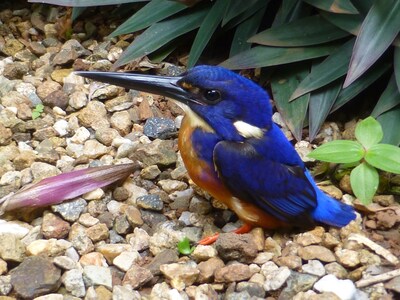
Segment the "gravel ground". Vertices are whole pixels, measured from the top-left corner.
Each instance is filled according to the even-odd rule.
[[[399,246],[400,207],[392,195],[379,195],[371,207],[363,209],[363,216],[342,229],[319,227],[307,232],[269,232],[257,227],[249,234],[239,235],[224,232],[213,246],[197,246],[191,256],[179,255],[176,244],[186,236],[193,242],[216,231],[228,232],[240,225],[235,215],[190,182],[177,148],[177,136],[183,111],[162,97],[88,81],[74,74],[72,70],[108,70],[128,44],[123,38],[106,41],[95,36],[93,27],[101,37],[112,31],[104,12],[85,22],[77,22],[71,39],[64,41],[62,37],[65,9],[35,6],[12,7],[2,3],[0,13],[0,198],[27,185],[64,172],[94,166],[139,162],[141,168],[124,181],[110,187],[93,191],[73,200],[42,209],[18,211],[3,215],[0,224],[0,299],[272,299],[398,299],[400,291]],[[348,122],[341,131],[335,123],[326,124],[317,140],[321,142],[340,137],[352,137],[355,122]],[[128,68],[138,70],[152,68],[159,74],[173,75],[184,69],[167,63],[153,65],[145,59],[131,64]],[[350,193],[348,176],[340,180],[340,189],[330,184],[320,187],[334,197],[349,203],[354,200]],[[303,141],[296,144],[296,148],[303,157],[312,149],[310,143]],[[32,119],[32,110],[42,102],[45,108],[38,118]],[[279,114],[274,114],[274,121],[280,122]]]

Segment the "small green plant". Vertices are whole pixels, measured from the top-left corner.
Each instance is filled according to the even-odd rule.
[[[33,110],[32,111],[32,119],[34,120],[40,117],[44,110],[44,105],[42,104],[37,104]]]
[[[190,244],[190,240],[186,237],[180,241],[177,245],[179,253],[183,254],[184,255],[188,255],[192,253],[194,251],[195,247],[193,245],[191,248]]]
[[[377,190],[379,183],[379,175],[377,169],[392,173],[400,174],[400,148],[393,145],[379,143],[383,137],[383,132],[380,123],[372,117],[368,117],[362,121],[356,126],[355,133],[357,141],[343,140],[338,140],[327,143],[319,147],[310,153],[309,157],[323,161],[335,163],[348,164],[359,163],[350,173],[350,181],[352,189],[355,195],[362,203],[366,205],[370,203]]]

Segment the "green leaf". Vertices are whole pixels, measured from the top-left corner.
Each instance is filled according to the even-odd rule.
[[[360,15],[339,14],[324,12],[320,11],[320,15],[329,22],[341,29],[352,34],[353,35],[358,35],[361,26],[364,19],[364,17]]]
[[[384,135],[382,142],[390,144],[399,146],[400,144],[400,108],[399,106],[386,112],[380,115],[377,119],[377,121],[379,121],[382,126],[383,131]]]
[[[345,140],[336,140],[324,144],[320,146],[311,152],[308,156],[315,159],[335,163],[352,163],[358,161],[362,159],[364,155],[364,150],[361,144],[355,141]]]
[[[202,23],[200,27],[193,43],[189,54],[188,67],[193,67],[199,58],[201,54],[206,46],[217,27],[220,23],[227,5],[229,4],[229,0],[216,0],[216,1],[207,14]]]
[[[341,89],[343,81],[339,80],[317,90],[311,94],[309,106],[309,138],[311,142],[316,136],[329,113]]]
[[[400,92],[400,47],[398,46],[396,46],[394,52],[394,71],[397,87]]]
[[[353,192],[356,197],[365,205],[367,205],[371,203],[373,196],[374,196],[379,185],[379,176],[377,170],[368,164],[364,162],[352,170],[350,176],[350,181]]]
[[[317,15],[309,17],[303,18],[280,26],[268,29],[259,33],[248,40],[250,42],[268,46],[289,47],[293,47],[314,45],[333,41],[349,35],[348,33],[338,28]]]
[[[34,3],[44,3],[63,6],[78,7],[102,6],[107,5],[118,5],[126,3],[141,2],[145,2],[150,0],[100,0],[102,1],[96,0],[30,0],[27,2]]]
[[[257,12],[263,9],[267,6],[270,1],[271,0],[258,0],[255,4],[241,14],[236,17],[223,26],[225,30],[228,30],[236,27],[245,21],[250,18]]]
[[[350,61],[351,53],[355,41],[355,37],[349,41],[336,50],[330,55],[322,62],[316,66],[312,68],[310,73],[298,86],[293,94],[290,99],[292,100],[304,94],[315,90],[328,84],[342,76],[346,74],[349,61]]]
[[[296,139],[296,140],[301,141],[303,125],[307,110],[310,95],[305,95],[295,101],[290,103],[289,100],[291,93],[302,79],[308,74],[308,65],[302,64],[303,65],[291,66],[284,66],[275,72],[273,77],[271,80],[271,86],[274,100],[278,110],[284,119],[288,127],[291,131]]]
[[[334,13],[339,14],[357,14],[358,12],[357,10],[349,0],[302,0],[305,2],[320,9]]]
[[[362,144],[365,149],[369,149],[372,145],[374,145],[378,143],[382,140],[383,136],[383,133],[382,128],[379,122],[377,121],[372,117],[369,117],[365,119],[358,123],[355,129],[355,135],[358,141]]]
[[[382,64],[377,64],[370,70],[358,79],[352,84],[346,88],[341,90],[331,111],[332,112],[336,110],[358,95],[360,93],[368,87],[385,73],[391,66],[390,64],[386,63],[380,63]]]
[[[206,7],[199,10],[189,10],[186,14],[154,24],[147,29],[139,36],[133,42],[122,54],[114,65],[115,67],[123,65],[137,58],[147,55],[160,48],[175,38],[195,29],[199,27],[208,11]]]
[[[305,9],[303,8],[306,6],[302,1],[294,0],[283,0],[281,5],[278,11],[275,16],[275,18],[273,22],[272,27],[276,27],[281,25],[292,21],[297,19],[301,16],[307,14],[304,14]]]
[[[244,6],[242,1],[231,1],[226,4],[226,9],[222,22],[222,26],[226,25],[228,22],[234,18],[247,10],[252,8],[256,3],[259,0],[247,0],[245,5]]]
[[[377,117],[383,113],[391,109],[399,104],[400,104],[400,95],[399,90],[396,83],[395,77],[393,74],[385,90],[378,101],[371,114],[372,116]]]
[[[352,3],[355,7],[361,14],[366,15],[369,11],[371,7],[375,1],[376,0],[351,0]]]
[[[183,254],[184,255],[189,255],[193,252],[195,248],[194,245],[192,248],[190,245],[190,240],[186,237],[180,241],[177,245],[179,253]]]
[[[318,57],[326,56],[333,52],[337,47],[337,43],[333,44],[327,44],[311,47],[289,48],[259,46],[252,48],[249,50],[241,53],[221,63],[221,66],[231,69],[245,69],[262,67],[271,66],[306,60]]]
[[[232,42],[229,57],[233,56],[240,53],[250,49],[251,48],[251,44],[247,42],[248,38],[256,33],[263,19],[265,13],[266,5],[262,9],[257,12],[250,18],[249,18],[242,23],[237,26]]]
[[[375,167],[384,171],[393,173],[400,174],[400,148],[396,146],[387,144],[375,144],[370,147],[367,151],[365,156],[365,160],[371,165]]]
[[[39,112],[34,110],[33,112],[32,110],[32,119],[34,120],[40,117],[41,113]]]
[[[386,0],[384,1],[375,1],[362,24],[360,31],[355,44],[347,76],[344,84],[344,88],[348,86],[358,78],[374,64],[382,55],[391,44],[398,33],[400,29],[400,1],[396,0]]]
[[[110,37],[114,37],[123,34],[130,33],[144,29],[153,24],[169,17],[188,7],[183,4],[171,1],[159,0],[152,0],[123,23],[115,30],[110,34]]]
[[[37,111],[41,113],[44,111],[44,105],[42,104],[38,104],[36,105],[34,110]]]

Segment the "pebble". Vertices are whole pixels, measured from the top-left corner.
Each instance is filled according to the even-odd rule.
[[[25,299],[30,299],[53,292],[57,291],[61,283],[60,279],[61,277],[61,270],[54,266],[54,265],[49,258],[38,256],[26,258],[20,265],[13,269],[10,281],[16,294]],[[35,277],[35,280],[32,280],[32,273]]]
[[[161,174],[161,172],[157,165],[153,165],[146,167],[142,169],[140,174],[143,179],[152,180],[154,179]]]
[[[90,132],[84,127],[79,127],[75,132],[75,133],[70,139],[71,142],[78,144],[84,144],[90,137]]]
[[[136,199],[136,202],[139,208],[147,209],[156,211],[160,211],[162,210],[164,206],[162,201],[159,195],[143,195],[145,196],[141,196]]]
[[[330,274],[325,276],[315,283],[314,289],[320,292],[332,292],[336,294],[341,300],[350,300],[355,299],[356,292],[356,288],[354,284],[351,280],[342,280],[338,279],[333,275]]]
[[[256,257],[257,253],[257,248],[251,234],[243,234],[228,233],[220,235],[215,245],[219,255],[223,260],[227,261],[231,260],[235,260],[243,262],[251,262]]]
[[[54,258],[53,262],[56,266],[61,268],[65,270],[69,270],[74,269],[77,267],[76,261],[75,261],[71,258],[67,256],[58,256]]]
[[[64,220],[71,222],[74,222],[78,219],[80,215],[84,210],[86,208],[87,204],[85,200],[81,198],[77,198],[77,199],[66,201],[62,203],[55,205],[52,206],[52,211],[60,214]]]
[[[110,264],[112,264],[115,257],[126,251],[131,251],[133,250],[131,245],[127,244],[102,244],[96,246],[96,251],[102,254],[107,260]]]
[[[25,256],[25,246],[17,236],[11,233],[2,233],[0,236],[1,243],[0,244],[0,258],[4,260],[4,261],[17,262],[21,262],[24,260]]]
[[[108,267],[96,266],[92,265],[88,265],[83,267],[83,279],[85,283],[86,286],[89,286],[102,285],[110,289],[112,289],[112,275],[110,270]]]
[[[70,228],[70,224],[54,214],[50,213],[48,213],[44,215],[42,224],[41,231],[43,235],[46,239],[50,239],[52,238],[59,239],[64,238],[68,235]]]
[[[198,264],[199,274],[198,278],[198,282],[202,283],[211,282],[214,278],[214,276],[215,272],[225,266],[224,262],[221,259],[217,257],[213,257],[205,261],[203,261]]]
[[[154,165],[158,165],[159,167],[172,165],[172,164],[176,163],[177,157],[176,153],[174,149],[173,141],[167,140],[156,139],[149,144],[139,146],[135,153],[131,155],[130,159],[134,160],[138,160],[142,162],[146,166]]]
[[[270,261],[271,262],[267,262],[261,266],[261,274],[263,274],[265,279],[264,285],[263,285],[265,290],[267,291],[271,291],[279,289],[284,284],[291,274],[291,272],[288,267],[279,267],[274,263]]]
[[[215,281],[218,282],[224,282],[226,283],[247,280],[253,275],[248,265],[240,263],[236,263],[234,264],[228,265],[216,270],[214,275],[215,277]]]
[[[167,139],[172,137],[176,134],[177,130],[174,121],[170,119],[157,117],[152,117],[147,119],[143,128],[143,133],[150,138],[155,139],[159,138],[160,139]]]
[[[182,191],[188,188],[187,184],[181,181],[174,180],[168,179],[164,179],[166,180],[160,180],[159,179],[158,184],[165,192],[170,193],[172,193],[176,191]]]
[[[177,289],[178,291],[182,291],[186,287],[191,285],[198,279],[199,271],[196,265],[191,263],[173,263],[171,264],[165,264],[160,266],[160,270],[165,277],[169,280],[172,287]]]
[[[153,276],[150,270],[147,269],[136,265],[134,265],[126,272],[122,282],[124,286],[125,285],[131,285],[133,289],[137,289],[141,287],[151,280],[152,280]],[[180,274],[176,274],[177,278]]]
[[[360,264],[360,260],[358,252],[353,250],[344,249],[340,249],[340,250],[335,251],[335,254],[339,263],[343,265],[344,267],[353,268],[359,265]]]
[[[62,276],[61,281],[65,287],[67,291],[71,293],[73,296],[78,297],[84,297],[86,293],[85,285],[84,283],[82,270],[74,269],[73,269],[66,271]]]
[[[140,254],[136,251],[124,251],[114,258],[113,262],[113,266],[114,265],[123,271],[127,272],[132,266],[132,265],[140,260]]]
[[[307,264],[302,265],[301,270],[305,273],[313,275],[320,277],[324,276],[326,272],[325,271],[324,265],[318,260],[309,260]]]
[[[318,279],[318,277],[312,275],[299,273],[294,271],[291,271],[291,276],[287,279],[286,283],[286,287],[281,291],[280,297],[282,297],[282,299],[291,299],[297,294],[300,292],[303,292],[311,289],[314,284]]]
[[[84,144],[83,150],[83,154],[89,158],[90,158],[94,159],[99,157],[108,153],[108,147],[107,147],[104,145],[95,140],[87,140]]]
[[[214,247],[207,245],[198,245],[194,250],[190,256],[198,262],[201,261],[205,261],[210,259],[216,257],[218,253],[216,249]]]
[[[38,239],[33,241],[27,245],[26,250],[26,254],[30,256],[37,256],[41,255],[48,256],[54,256],[63,255],[67,249],[71,247],[72,245],[70,242],[62,239],[53,239],[53,238],[48,240],[44,239]]]
[[[316,259],[325,262],[332,262],[336,261],[336,259],[332,251],[322,246],[316,245],[313,245],[302,248],[300,248],[298,253],[300,257],[304,260],[309,260]]]

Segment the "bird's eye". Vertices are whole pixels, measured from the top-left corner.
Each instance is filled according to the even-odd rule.
[[[205,90],[203,95],[206,100],[212,103],[215,103],[221,100],[221,95],[219,91],[217,90]]]

